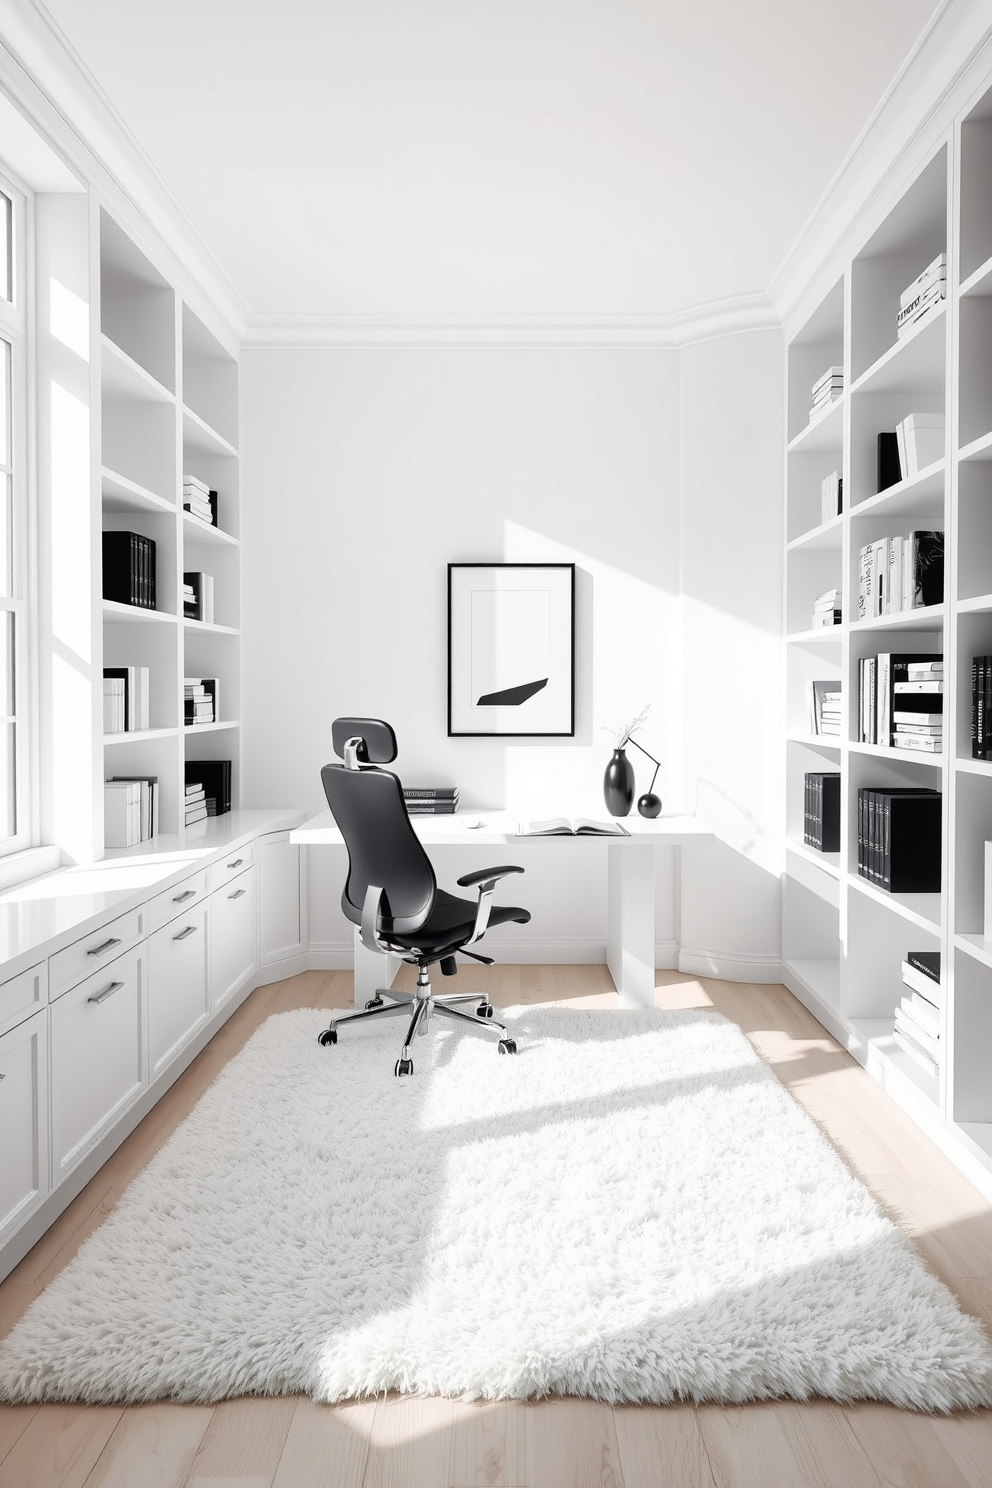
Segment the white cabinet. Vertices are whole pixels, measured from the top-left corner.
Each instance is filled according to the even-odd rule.
[[[105,925],[51,957],[49,961],[49,976],[50,996],[53,1001],[74,985],[120,955],[131,946],[136,944],[145,936],[145,912],[142,906]]]
[[[48,1012],[43,1009],[0,1038],[0,1227],[0,1244],[19,1226],[46,1196],[50,1188],[48,1122]]]
[[[255,937],[255,867],[250,867],[225,883],[211,894],[209,902],[210,918],[212,1008],[215,1012],[231,997],[256,966]]]
[[[302,897],[301,875],[303,866],[301,848],[289,840],[287,831],[263,835],[259,840],[259,878],[260,962],[265,965],[303,952]]]
[[[149,1080],[154,1080],[209,1017],[210,1005],[206,902],[199,902],[150,936],[148,943]]]
[[[19,975],[0,984],[0,1034],[22,1022],[45,1005],[48,999],[48,970],[46,962],[42,962]]]
[[[57,1182],[101,1139],[144,1086],[142,983],[145,966],[143,944],[112,961],[63,996],[51,1009],[51,1074],[54,1177]]]

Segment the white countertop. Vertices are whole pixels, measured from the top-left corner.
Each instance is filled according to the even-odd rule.
[[[236,811],[198,823],[182,837],[163,835],[132,849],[111,851],[101,862],[81,867],[63,867],[0,892],[0,981],[6,980],[84,935],[110,917],[127,912],[188,875],[197,868],[261,833],[297,828],[306,814],[301,810],[261,809]]]
[[[652,820],[633,815],[623,819],[622,824],[630,835],[626,837],[588,835],[577,838],[521,836],[518,832],[520,812],[466,809],[455,813],[435,816],[423,815],[411,818],[415,831],[425,844],[434,846],[519,845],[547,840],[572,840],[616,846],[646,844],[675,846],[712,839],[713,833],[689,815],[661,816]],[[291,832],[291,841],[304,845],[341,845],[343,840],[330,812],[326,811],[309,819]],[[610,820],[603,813],[587,810],[573,813],[547,812],[547,818],[567,815],[571,821],[580,816],[593,820]]]

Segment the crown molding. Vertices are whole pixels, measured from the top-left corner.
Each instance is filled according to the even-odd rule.
[[[108,203],[132,217],[172,256],[191,292],[186,296],[228,343],[240,343],[251,314],[246,302],[206,245],[191,219],[74,48],[39,0],[0,0],[0,81],[13,100],[81,178],[101,191]]]
[[[987,61],[992,22],[988,0],[942,0],[821,196],[769,285],[768,295],[789,335],[797,330],[842,271],[846,259],[854,255],[944,136],[975,85],[976,74]]]
[[[719,336],[780,327],[779,317],[765,294],[748,294],[700,305],[666,315],[472,316],[309,316],[305,317],[257,316],[249,324],[244,339],[245,348],[268,349],[460,346],[497,347],[637,347],[675,350],[689,344]]]

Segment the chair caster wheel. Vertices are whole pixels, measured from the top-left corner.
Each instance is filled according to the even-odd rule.
[[[494,1009],[492,1004],[487,1002],[479,1006],[476,1011],[479,1018],[486,1019],[492,1019],[494,1015]]]
[[[321,1032],[318,1038],[318,1043],[322,1046],[327,1046],[337,1044],[337,1032],[335,1027],[331,1027]]]
[[[365,1010],[368,1011],[374,1009],[383,1005],[383,999],[377,996],[365,1002]]]
[[[516,1041],[511,1038],[499,1040],[498,1047],[498,1051],[500,1055],[511,1054],[515,1054],[517,1051]]]
[[[400,1058],[396,1062],[394,1070],[394,1076],[399,1077],[413,1074],[413,1060]]]

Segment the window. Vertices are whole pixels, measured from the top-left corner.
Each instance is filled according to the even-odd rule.
[[[0,172],[0,855],[32,845],[32,828],[30,751],[26,733],[31,689],[28,685],[28,562],[25,442],[27,428],[26,321],[24,276],[25,254],[25,198]]]

